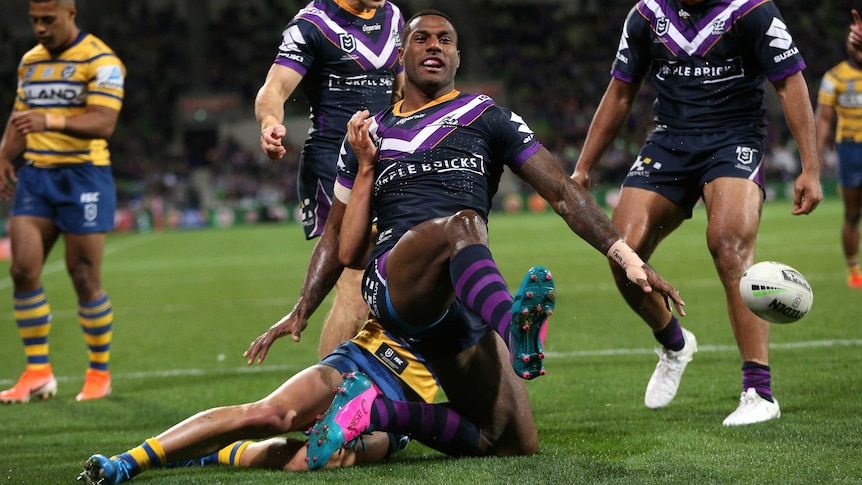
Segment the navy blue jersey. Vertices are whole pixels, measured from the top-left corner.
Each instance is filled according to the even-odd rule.
[[[625,82],[639,82],[648,76],[658,93],[653,108],[658,131],[681,133],[714,132],[737,128],[762,132],[765,125],[765,103],[764,80],[778,81],[805,69],[805,64],[775,4],[769,0],[707,0],[688,7],[678,0],[640,0],[629,13],[611,72],[614,77]]]
[[[375,168],[373,209],[379,234],[375,256],[389,249],[403,234],[416,225],[428,220],[452,215],[462,210],[471,209],[487,220],[493,196],[496,192],[505,166],[517,172],[525,161],[542,147],[521,117],[506,108],[496,105],[489,96],[478,94],[464,94],[454,91],[416,111],[408,113],[400,113],[401,102],[374,116],[369,127],[370,136],[380,148],[380,156]],[[339,158],[336,196],[340,196],[338,186],[352,188],[359,162],[346,139]]]
[[[299,12],[284,30],[282,42],[275,63],[290,68],[303,75],[301,86],[310,104],[312,127],[306,147],[325,146],[332,150],[337,150],[343,138],[349,118],[357,111],[365,108],[375,114],[390,104],[395,74],[404,68],[396,61],[404,19],[398,7],[389,2],[382,9],[376,9],[371,17],[356,15],[340,7],[332,0],[314,0]]]

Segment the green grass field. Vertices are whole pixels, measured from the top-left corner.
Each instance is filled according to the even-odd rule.
[[[621,484],[708,483],[862,483],[862,292],[847,289],[839,243],[840,204],[830,198],[810,217],[791,217],[789,201],[766,205],[758,245],[758,260],[780,260],[805,273],[816,292],[813,311],[797,324],[772,326],[773,390],[784,415],[778,420],[748,427],[724,428],[720,421],[737,406],[741,387],[740,361],[725,313],[723,296],[704,242],[705,217],[702,209],[661,247],[651,263],[683,293],[688,315],[682,322],[696,334],[701,348],[687,371],[676,400],[664,410],[648,410],[642,403],[644,388],[656,362],[650,331],[627,307],[613,286],[605,258],[570,233],[554,214],[492,217],[491,246],[506,278],[515,285],[530,265],[543,263],[555,273],[559,303],[550,324],[546,349],[548,375],[527,384],[541,440],[538,455],[524,458],[449,459],[415,442],[385,463],[351,469],[294,474],[224,467],[149,471],[133,480],[137,483],[179,484],[248,483],[499,483],[528,484],[611,483]],[[43,281],[54,313],[50,357],[61,387],[56,399],[24,405],[0,406],[0,483],[72,483],[90,453],[119,454],[194,413],[213,406],[258,400],[300,369],[315,362],[319,330],[328,302],[315,316],[299,345],[285,338],[275,345],[264,366],[248,367],[241,356],[247,344],[289,310],[299,290],[311,247],[293,224],[215,230],[110,235],[106,251],[104,284],[114,303],[115,321],[112,351],[113,395],[103,400],[75,403],[86,364],[85,348],[76,319],[76,302],[57,247],[48,263]],[[10,387],[23,369],[24,357],[13,318],[8,263],[2,263],[0,291],[0,387]]]

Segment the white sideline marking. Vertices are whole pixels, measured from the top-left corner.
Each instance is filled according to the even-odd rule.
[[[236,367],[220,369],[179,369],[118,374],[112,372],[112,380],[190,376],[234,375],[238,374],[280,372],[285,373],[285,380],[303,368],[295,365],[262,366],[256,365],[245,367]],[[633,348],[631,349],[613,349],[582,351],[556,352],[546,352],[546,358],[593,357],[624,355],[651,354],[655,352],[653,348]],[[839,346],[845,347],[862,346],[862,340],[854,339],[850,340],[829,340],[794,342],[770,344],[770,349],[824,348]],[[698,347],[698,352],[737,352],[737,346],[723,345],[713,346],[706,345]],[[83,381],[83,375],[79,376],[56,376],[58,382],[70,382]],[[16,381],[11,379],[0,379],[0,386],[13,386]]]

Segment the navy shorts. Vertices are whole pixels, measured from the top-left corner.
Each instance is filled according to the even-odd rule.
[[[398,379],[391,370],[364,349],[352,342],[348,341],[341,344],[327,356],[322,359],[320,363],[334,368],[342,373],[348,373],[360,371],[368,375],[380,389],[386,397],[395,400],[404,401],[408,400],[407,396]]]
[[[444,317],[430,327],[421,327],[412,325],[396,314],[390,302],[386,277],[386,264],[389,253],[388,251],[370,262],[364,274],[362,286],[363,296],[369,306],[371,312],[385,329],[409,342],[411,346],[428,360],[443,357],[450,357],[476,345],[487,333],[493,331],[490,326],[484,323],[480,317],[468,309],[457,298],[452,304]]]
[[[687,217],[691,217],[693,208],[702,195],[705,184],[719,177],[748,178],[764,189],[765,179],[763,167],[763,138],[753,133],[686,135],[659,133],[651,135],[631,167],[623,183],[623,187],[636,187],[659,193],[684,209]]]
[[[856,143],[842,142],[835,145],[838,157],[838,176],[841,187],[850,188],[858,188],[862,187],[862,143]]]
[[[62,233],[81,234],[106,232],[114,229],[114,220],[117,202],[115,186],[110,166],[96,166],[89,164],[71,164],[73,165],[45,168],[26,165],[19,170],[12,216],[32,216],[50,219]]]
[[[301,221],[307,239],[318,237],[322,233],[331,208],[335,181],[339,147],[332,150],[326,150],[319,147],[310,147],[306,146],[301,155],[298,176],[298,195],[300,203]]]

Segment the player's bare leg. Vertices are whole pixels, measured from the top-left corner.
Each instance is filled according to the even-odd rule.
[[[697,342],[693,333],[682,327],[677,319],[667,307],[665,301],[658,292],[646,294],[636,285],[632,284],[618,265],[611,264],[617,287],[631,308],[651,327],[654,337],[661,347],[657,349],[659,360],[648,382],[644,396],[644,404],[652,410],[670,405],[678,390],[682,376],[697,349]],[[638,252],[647,261],[663,239],[682,224],[686,215],[683,208],[656,192],[626,186],[622,191],[619,203],[614,211],[612,220],[628,244]]]
[[[319,355],[321,359],[331,352],[339,345],[355,336],[364,323],[369,308],[361,296],[361,284],[363,271],[345,268],[336,284],[334,301],[322,327],[319,345]]]

